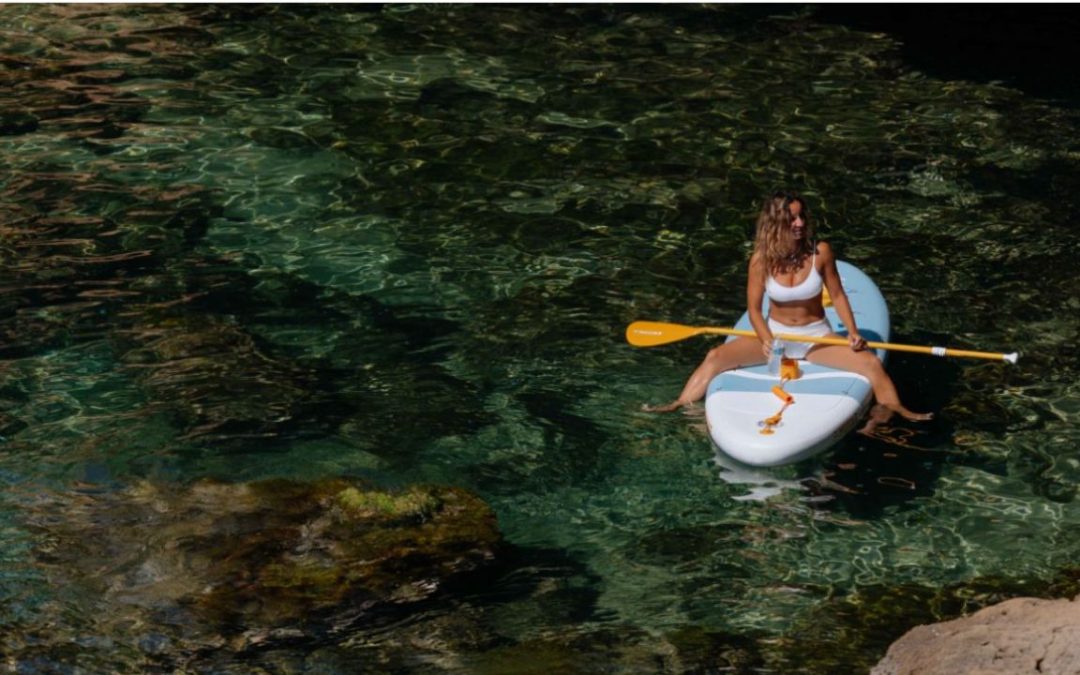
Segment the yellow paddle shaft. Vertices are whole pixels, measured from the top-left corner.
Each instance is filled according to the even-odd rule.
[[[633,346],[644,347],[658,346],[704,334],[714,334],[753,337],[758,337],[754,331],[730,328],[710,327],[694,327],[671,323],[638,321],[629,325],[626,332],[627,341]],[[936,346],[924,346],[872,341],[867,341],[867,348],[920,353],[943,357],[971,358],[1006,361],[1011,364],[1016,364],[1019,354],[1015,352],[1009,354],[955,349]],[[845,346],[849,344],[847,338],[805,336],[779,333],[773,336],[781,340]]]

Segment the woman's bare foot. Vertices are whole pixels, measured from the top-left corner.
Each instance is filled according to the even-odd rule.
[[[895,414],[894,411],[883,405],[877,403],[871,407],[866,424],[858,432],[868,436],[873,436],[878,427],[887,424]]]
[[[866,424],[860,429],[859,433],[872,436],[878,428],[887,424],[896,414],[910,421],[927,421],[934,417],[933,413],[916,413],[901,405],[892,406],[881,404],[874,404],[870,410]]]
[[[910,421],[926,421],[931,419],[934,417],[933,413],[916,413],[902,406],[898,405],[890,409]]]

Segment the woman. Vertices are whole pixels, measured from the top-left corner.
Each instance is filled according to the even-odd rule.
[[[767,199],[758,218],[753,252],[748,266],[747,293],[748,314],[757,338],[740,337],[712,349],[690,377],[678,398],[667,405],[644,409],[655,412],[670,412],[703,398],[710,381],[719,373],[740,366],[748,366],[766,362],[775,333],[839,337],[831,328],[825,316],[821,290],[826,287],[842,323],[849,328],[848,347],[800,342],[785,342],[785,356],[858,373],[870,381],[879,408],[875,417],[880,423],[883,413],[888,416],[897,413],[910,420],[929,420],[933,415],[912,412],[901,404],[895,386],[875,353],[866,349],[866,342],[859,334],[849,301],[842,287],[831,247],[825,241],[815,242],[806,204],[799,195],[779,192]],[[770,299],[770,311],[767,319],[762,312],[762,300],[767,292]]]

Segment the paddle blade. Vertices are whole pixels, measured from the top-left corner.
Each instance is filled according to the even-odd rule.
[[[626,332],[626,340],[632,345],[638,347],[648,347],[657,346],[686,339],[698,334],[699,329],[692,327],[678,324],[646,321],[635,321],[628,326]]]

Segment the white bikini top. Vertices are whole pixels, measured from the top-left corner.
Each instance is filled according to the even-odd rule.
[[[810,272],[805,280],[796,286],[785,286],[781,284],[771,275],[766,279],[766,292],[772,302],[790,302],[810,299],[821,294],[823,287],[823,280],[816,268],[816,250],[812,259]]]

